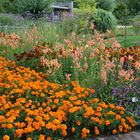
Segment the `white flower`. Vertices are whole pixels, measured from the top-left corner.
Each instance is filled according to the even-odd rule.
[[[135,102],[138,102],[138,99],[135,97],[133,97],[132,100],[133,104]]]
[[[85,35],[81,36],[84,38],[85,38]]]

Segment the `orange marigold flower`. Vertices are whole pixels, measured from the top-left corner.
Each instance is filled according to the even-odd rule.
[[[112,104],[109,104],[109,107],[113,109],[116,107]]]
[[[117,132],[117,130],[115,129],[111,132],[114,134],[118,133]]]
[[[111,124],[109,120],[106,120],[105,123],[107,126]]]
[[[45,140],[45,135],[40,134],[39,140]]]
[[[86,135],[90,133],[90,130],[86,128],[84,128],[83,127],[82,132],[81,136],[82,134],[82,138],[86,138],[88,136]]]
[[[11,124],[7,124],[7,128],[9,129],[13,128],[13,125]]]
[[[120,120],[121,118],[121,116],[120,115],[116,115],[116,120]]]
[[[97,126],[95,126],[94,131],[95,131],[95,135],[99,135],[100,133],[100,132]]]
[[[4,135],[6,136],[3,136],[3,140],[10,140],[10,137],[8,135]]]
[[[97,98],[95,98],[91,101],[94,103],[100,102],[99,101],[99,99]]]
[[[123,116],[124,112],[125,111],[120,111],[120,115],[121,113]]]
[[[81,125],[81,122],[79,120],[75,123],[79,126]]]
[[[23,129],[18,129],[15,131],[15,135],[18,137],[21,137],[23,133]]]
[[[102,109],[101,107],[97,107],[96,109],[99,113],[100,111],[101,113]]]
[[[102,114],[100,112],[96,112],[95,114],[97,117],[101,117]]]
[[[52,140],[52,139],[49,135],[46,140]]]
[[[46,96],[44,95],[46,94],[42,93],[41,92],[40,97],[44,98]]]
[[[7,125],[3,123],[4,124],[1,124],[2,129],[3,128],[6,128],[7,126]]]
[[[121,125],[119,125],[119,131],[122,132],[123,130],[123,126]]]
[[[72,126],[71,131],[74,133],[76,129],[73,127]]]
[[[33,140],[31,139],[33,138],[29,137],[25,140]]]

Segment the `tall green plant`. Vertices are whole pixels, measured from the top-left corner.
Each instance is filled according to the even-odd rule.
[[[105,10],[113,12],[116,6],[116,0],[97,0],[97,7],[102,9]]]

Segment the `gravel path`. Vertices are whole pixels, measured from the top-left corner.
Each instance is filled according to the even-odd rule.
[[[140,130],[139,130],[126,134],[121,135],[111,136],[104,138],[90,139],[86,139],[89,140],[140,140]]]
[[[112,136],[101,138],[90,138],[85,140],[140,140],[140,130],[136,130],[138,131],[134,131],[127,134],[118,135]],[[64,139],[67,140],[75,140],[73,139]],[[78,140],[82,140],[80,139],[75,139]]]

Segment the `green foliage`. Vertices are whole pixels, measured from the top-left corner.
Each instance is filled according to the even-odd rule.
[[[9,15],[1,14],[0,17],[0,25],[14,25],[15,23],[15,19],[13,19],[13,17]]]
[[[118,3],[123,2],[127,5],[129,12],[130,10],[130,15],[134,15],[132,16],[136,15],[137,15],[137,14],[140,10],[140,0],[116,0],[117,2]]]
[[[128,7],[131,12],[132,15],[136,15],[140,10],[140,0],[127,0]]]
[[[0,12],[5,12],[5,5],[7,4],[8,0],[0,0]]]
[[[48,8],[48,5],[53,1],[47,0],[17,0],[17,3],[15,4],[17,7],[19,13],[24,14],[27,12],[28,12],[34,16],[34,17],[38,17],[42,15]]]
[[[74,12],[74,17],[68,18],[70,19],[65,19],[62,24],[62,29],[63,29],[65,33],[69,33],[73,31],[79,34],[80,33],[87,33],[89,30],[89,22],[91,14],[92,12],[93,14],[95,10],[93,7],[92,11],[89,11],[89,9],[82,9],[84,10],[80,9],[75,9]]]
[[[140,15],[139,15],[135,16],[135,18],[133,20],[133,27],[136,34],[140,35]]]
[[[126,17],[127,17],[129,13],[127,4],[124,2],[118,2],[114,11],[114,16],[115,14],[116,18],[122,21],[123,20],[124,21]]]
[[[91,8],[96,6],[96,0],[75,0],[75,2],[78,8],[81,9],[86,9]]]
[[[97,0],[97,7],[102,9],[105,10],[113,12],[116,6],[116,0]]]
[[[106,32],[107,30],[111,30],[115,28],[117,24],[117,20],[116,19],[111,12],[106,11],[101,9],[100,9],[96,10],[96,11],[93,15],[91,19],[91,21],[92,19],[95,25],[95,28],[100,31],[102,32]]]

